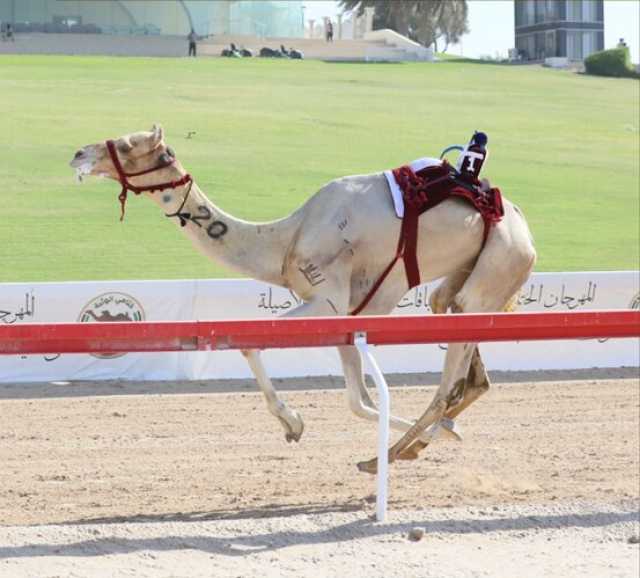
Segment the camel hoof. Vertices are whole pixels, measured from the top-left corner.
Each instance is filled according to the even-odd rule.
[[[299,442],[300,439],[302,434],[301,432],[296,434],[297,433],[288,432],[285,434],[285,438],[288,443],[295,442]]]
[[[357,465],[359,471],[375,475],[377,472],[377,459],[375,458],[368,461],[359,462]]]
[[[280,416],[278,418],[285,430],[285,438],[288,443],[293,442],[299,442],[300,439],[304,430],[304,423],[301,418],[297,412],[292,412],[293,419],[297,422],[295,430],[290,423]]]
[[[442,418],[439,423],[440,428],[439,435],[443,438],[459,442],[463,440],[462,431],[460,427],[456,423],[454,420],[447,418]]]
[[[397,456],[397,459],[404,460],[416,460],[419,456],[419,452],[429,445],[422,442],[418,441],[401,451]]]
[[[420,455],[415,451],[410,448],[407,448],[407,449],[399,453],[397,457],[398,460],[408,461],[412,461],[417,459]]]

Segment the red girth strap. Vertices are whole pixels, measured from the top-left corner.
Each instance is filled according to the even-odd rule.
[[[358,315],[368,304],[400,258],[404,260],[406,276],[409,289],[420,284],[420,275],[417,257],[418,223],[420,214],[452,196],[460,197],[471,203],[482,216],[484,224],[483,240],[481,250],[485,245],[491,226],[501,220],[504,212],[500,190],[496,187],[485,192],[480,191],[480,182],[469,183],[458,180],[447,162],[443,161],[441,165],[426,168],[416,173],[407,165],[394,170],[393,175],[403,193],[405,211],[395,256],[357,308],[352,311],[350,315]]]
[[[358,307],[351,312],[350,315],[358,315],[368,304],[389,274],[398,260],[402,257],[405,263],[405,267],[409,288],[411,288],[420,283],[420,278],[416,255],[418,218],[420,214],[415,208],[405,203],[405,212],[402,224],[395,256],[365,297]]]
[[[148,191],[152,193],[169,189],[174,189],[192,182],[192,177],[188,174],[175,181],[170,181],[148,186],[137,186],[133,185],[128,181],[128,177],[134,177],[139,176],[157,171],[172,165],[175,163],[175,159],[161,163],[149,169],[133,173],[125,173],[117,154],[114,140],[106,140],[106,146],[113,164],[118,174],[119,181],[122,185],[122,189],[118,197],[121,204],[121,214],[120,221],[124,220],[125,208],[127,193],[129,190],[138,195],[143,192]]]

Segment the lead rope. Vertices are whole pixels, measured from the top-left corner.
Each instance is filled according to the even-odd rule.
[[[183,209],[186,203],[192,188],[193,181],[189,181],[189,187],[183,200],[180,206],[176,212],[171,214],[164,213],[167,218],[179,217],[181,227],[187,226],[186,225],[192,214],[188,212],[182,213],[182,209]]]

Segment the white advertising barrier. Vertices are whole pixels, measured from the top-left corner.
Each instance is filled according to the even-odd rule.
[[[297,307],[298,298],[287,290],[251,280],[191,280],[187,281],[118,281],[62,283],[13,283],[0,285],[0,323],[201,320],[275,317]],[[119,379],[148,380],[242,378],[252,376],[242,356],[238,351],[213,352],[135,353],[100,357],[86,354],[56,355],[0,356],[0,382]],[[640,308],[640,276],[638,271],[625,272],[535,273],[524,287],[519,300],[521,311],[553,311]],[[639,344],[637,339],[614,339],[610,340],[575,340],[544,342],[487,343],[480,346],[487,368],[497,370],[525,370],[636,366],[640,364]],[[319,375],[339,375],[341,371],[337,354],[333,348],[269,350],[262,354],[268,371],[272,377],[289,377]],[[378,346],[375,354],[383,371],[405,373],[434,372],[442,369],[446,345]],[[428,295],[437,286],[437,282],[412,289],[400,302],[394,313],[403,316],[429,313]]]

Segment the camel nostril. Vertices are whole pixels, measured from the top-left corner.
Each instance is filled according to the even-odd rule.
[[[75,154],[74,158],[77,159],[83,156],[84,155],[84,151],[82,150],[78,150]]]

